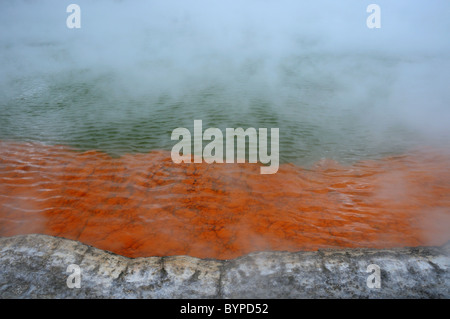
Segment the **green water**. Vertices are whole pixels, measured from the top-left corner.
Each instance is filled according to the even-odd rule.
[[[205,36],[190,24],[184,29],[173,24],[166,30],[162,22],[141,26],[138,22],[131,30],[126,28],[114,38],[116,30],[87,28],[76,31],[59,28],[56,32],[40,30],[45,23],[36,25],[37,31],[19,33],[20,37],[6,36],[1,41],[1,63],[6,68],[1,77],[0,114],[0,139],[42,142],[52,144],[65,144],[81,150],[100,149],[115,156],[126,153],[147,152],[153,149],[170,149],[176,143],[170,139],[171,131],[178,127],[185,127],[193,131],[193,120],[203,119],[203,127],[234,128],[280,128],[280,161],[307,165],[323,158],[347,162],[399,153],[413,147],[446,141],[449,135],[445,124],[449,118],[448,93],[445,88],[450,60],[446,54],[421,54],[414,52],[405,55],[404,51],[356,49],[342,45],[337,51],[331,47],[321,48],[321,42],[307,34],[283,37],[289,46],[275,46],[272,40],[264,41],[258,32],[250,37],[239,36],[228,41],[204,41]],[[13,31],[14,21],[8,25]]]

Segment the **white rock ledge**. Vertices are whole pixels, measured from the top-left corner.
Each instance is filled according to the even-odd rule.
[[[315,252],[266,252],[254,253],[232,260],[200,259],[186,256],[141,258],[131,259],[70,240],[43,235],[26,235],[4,238],[0,238],[0,298],[449,298],[450,278],[449,273],[450,257],[450,243],[442,247],[428,247],[385,249],[355,249],[327,250]],[[377,264],[381,269],[381,289],[368,288],[366,268],[371,264]],[[66,282],[70,273],[66,272],[69,264],[78,264],[81,269],[81,288],[68,288]]]

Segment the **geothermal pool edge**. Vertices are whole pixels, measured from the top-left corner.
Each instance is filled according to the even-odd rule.
[[[388,249],[349,249],[289,252],[259,252],[229,260],[202,259],[186,256],[128,258],[71,240],[44,235],[23,235],[0,238],[0,298],[282,298],[450,298],[450,276],[448,271],[450,264],[450,242],[440,247],[412,247]],[[374,264],[380,267],[381,273],[381,288],[369,288],[366,281],[372,272],[367,272],[367,267]],[[71,264],[79,265],[81,272],[81,288],[68,288],[67,279],[73,273],[66,268]]]

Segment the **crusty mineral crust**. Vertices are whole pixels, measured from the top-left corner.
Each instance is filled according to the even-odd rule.
[[[0,298],[7,298],[450,298],[450,276],[448,271],[450,263],[450,243],[442,247],[427,247],[384,249],[348,249],[311,252],[266,252],[254,253],[232,260],[200,259],[186,256],[141,258],[131,259],[85,245],[79,242],[45,235],[25,235],[0,239]],[[67,268],[71,263],[81,266],[81,289],[68,288],[66,282],[68,275]],[[367,287],[367,266],[371,264],[377,264],[381,269],[381,289]]]

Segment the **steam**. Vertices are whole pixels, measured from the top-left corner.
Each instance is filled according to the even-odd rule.
[[[450,79],[449,40],[450,22],[448,18],[450,3],[444,0],[427,3],[412,3],[408,1],[376,1],[381,8],[382,28],[375,31],[365,26],[367,1],[272,1],[264,0],[236,1],[208,1],[202,0],[180,1],[75,1],[81,7],[82,29],[67,29],[65,24],[67,1],[2,1],[0,13],[2,73],[0,77],[2,104],[13,98],[45,94],[50,81],[66,81],[89,77],[95,82],[95,90],[106,95],[111,107],[107,117],[114,121],[124,115],[118,111],[128,102],[141,98],[153,103],[165,96],[173,101],[184,100],[208,89],[219,88],[220,94],[214,97],[218,104],[225,104],[236,112],[248,110],[256,99],[275,106],[268,111],[273,116],[292,117],[306,125],[320,122],[324,130],[342,130],[347,123],[333,127],[336,117],[349,116],[372,132],[372,143],[381,143],[390,128],[404,126],[409,130],[432,139],[449,135],[450,93],[446,87]],[[310,112],[302,109],[325,108],[321,119],[308,119]],[[118,97],[122,100],[117,105],[113,103]],[[300,143],[297,147],[312,147]],[[185,124],[194,118],[185,118]],[[174,128],[184,123],[174,123]],[[221,123],[224,127],[233,123]]]
[[[203,119],[205,127],[280,128],[280,161],[306,165],[327,157],[345,162],[385,155],[413,146],[425,144],[448,149],[450,138],[450,40],[450,1],[362,0],[271,1],[267,0],[109,1],[104,0],[42,1],[0,1],[0,63],[2,67],[0,74],[0,139],[12,137],[37,139],[61,144],[74,142],[80,136],[72,133],[84,129],[103,128],[105,123],[122,124],[118,136],[134,130],[139,119],[153,127],[147,148],[172,148],[170,132],[177,127],[190,127],[194,119]],[[71,2],[81,6],[81,29],[68,29],[66,8]],[[381,29],[368,29],[366,6],[376,2],[381,8]],[[439,211],[439,222],[447,226],[449,222],[444,212]],[[99,148],[107,142],[94,140]]]
[[[168,149],[171,145],[167,132],[178,126],[185,126],[195,118],[212,119],[209,126],[230,127],[267,127],[267,121],[280,128],[281,140],[293,141],[281,145],[282,161],[293,161],[301,156],[289,150],[307,150],[303,164],[316,161],[322,157],[334,157],[344,161],[350,154],[339,154],[343,149],[358,152],[358,139],[365,145],[373,145],[375,150],[364,150],[369,154],[391,151],[407,140],[446,141],[450,135],[450,92],[446,87],[450,82],[449,33],[450,29],[448,0],[429,3],[413,3],[406,1],[377,1],[381,8],[382,28],[375,30],[366,28],[367,3],[356,1],[247,1],[76,1],[81,8],[81,29],[68,29],[65,23],[67,2],[49,1],[1,1],[0,26],[2,31],[0,60],[2,64],[0,99],[2,110],[10,107],[11,100],[34,100],[41,96],[46,104],[50,95],[54,99],[67,93],[53,92],[54,83],[63,83],[73,90],[82,86],[95,93],[80,103],[105,103],[100,121],[121,122],[125,117],[137,119],[143,116],[164,118],[170,125],[161,134],[167,135],[164,141],[153,147]],[[136,101],[153,105],[165,100],[164,113],[153,114],[149,111],[130,107],[126,115],[124,109]],[[57,129],[49,132],[41,128],[39,134],[44,134],[43,138],[56,142]],[[81,88],[67,96],[70,101],[79,101]],[[167,110],[176,103],[181,103],[190,111]],[[396,131],[400,128],[414,137],[400,138]],[[252,112],[256,103],[262,106],[257,120]],[[395,136],[389,147],[380,147],[388,136]],[[58,122],[64,120],[54,113],[44,115]],[[309,141],[301,140],[305,130],[314,137]],[[3,128],[10,135],[13,127]],[[226,118],[222,121],[217,120],[217,114]],[[32,131],[27,134],[34,137],[37,133]]]

